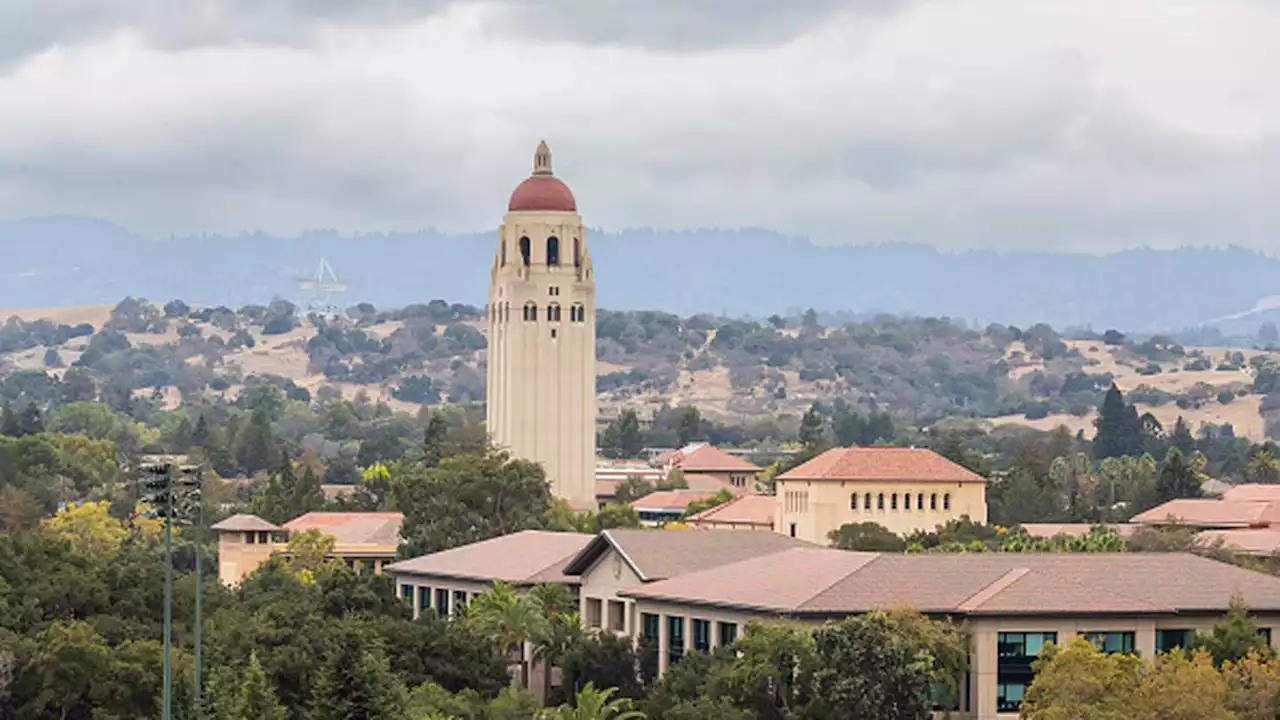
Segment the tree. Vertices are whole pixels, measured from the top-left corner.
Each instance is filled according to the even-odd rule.
[[[448,426],[444,414],[440,412],[431,412],[429,416],[424,434],[423,455],[422,463],[427,467],[437,467],[445,455],[448,432]]]
[[[1171,447],[1160,470],[1157,482],[1157,490],[1162,500],[1170,500],[1180,498],[1196,498],[1202,495],[1202,479],[1192,460],[1186,457],[1175,447]]]
[[[1072,718],[1088,718],[1092,720],[1127,720],[1133,717],[1132,706],[1140,680],[1141,660],[1135,656],[1122,653],[1104,654],[1091,642],[1079,636],[1063,649],[1050,645],[1045,648],[1036,662],[1034,679],[1027,691],[1022,707],[1022,717],[1032,720],[1054,720]]]
[[[607,457],[617,459],[638,457],[643,448],[643,438],[638,416],[634,410],[626,409],[613,421],[609,425],[602,434],[601,443],[602,453]]]
[[[1121,333],[1114,329],[1108,329],[1103,335],[1103,341],[1105,345],[1112,346],[1122,345],[1126,337]]]
[[[1274,322],[1263,322],[1259,328],[1257,337],[1259,345],[1265,348],[1274,346],[1280,342],[1280,332]]]
[[[907,542],[878,523],[869,522],[848,523],[830,532],[828,537],[833,547],[845,550],[876,552],[900,552],[906,550]]]
[[[377,643],[371,642],[358,627],[347,625],[338,630],[336,641],[331,647],[317,678],[311,704],[313,720],[376,720],[401,718],[407,702],[407,694],[399,679],[391,672],[387,658]]]
[[[1245,472],[1245,478],[1249,483],[1270,484],[1280,484],[1280,463],[1267,448],[1262,448],[1256,452],[1249,462]]]
[[[631,700],[625,698],[613,699],[617,688],[598,689],[590,682],[576,693],[572,706],[566,703],[556,708],[544,710],[538,717],[542,720],[643,720],[644,714],[632,708]]]
[[[1196,450],[1195,440],[1182,415],[1177,417],[1173,431],[1168,438],[1172,446],[1177,448],[1182,454],[1188,456]]]
[[[275,443],[271,429],[269,412],[265,404],[259,404],[253,411],[248,424],[236,439],[238,460],[246,473],[250,474],[271,468],[278,455],[275,449]]]
[[[510,583],[495,579],[491,589],[476,596],[468,606],[464,621],[469,628],[495,645],[508,665],[519,663],[523,666],[525,644],[538,637],[545,637],[549,631],[547,619],[538,603],[531,597],[519,594]]]
[[[1280,663],[1269,661],[1263,656],[1256,653],[1251,653],[1239,661],[1223,663],[1222,671],[1227,683],[1227,700],[1225,707],[1241,720],[1273,720],[1280,715]]]
[[[682,447],[703,438],[702,418],[697,408],[693,406],[689,406],[680,409],[679,423],[677,431],[678,441]]]
[[[21,435],[19,420],[17,415],[13,410],[11,404],[6,400],[0,408],[0,435],[13,437],[17,437]]]
[[[1242,598],[1236,597],[1231,601],[1227,616],[1216,623],[1208,634],[1197,633],[1192,646],[1209,654],[1215,665],[1221,667],[1224,663],[1240,661],[1251,653],[1257,653],[1268,658],[1274,655],[1265,637],[1260,634],[1257,624],[1248,616],[1248,609]]]
[[[1122,392],[1113,382],[1099,410],[1094,441],[1095,456],[1099,459],[1129,455],[1141,455],[1143,431],[1134,407],[1126,404]]]
[[[803,415],[799,431],[799,441],[810,453],[815,453],[823,449],[827,444],[825,433],[825,421],[819,411],[818,407],[815,402]]]
[[[285,720],[285,709],[279,701],[271,684],[266,675],[255,651],[250,656],[249,662],[244,671],[244,678],[240,686],[235,707],[235,720]]]

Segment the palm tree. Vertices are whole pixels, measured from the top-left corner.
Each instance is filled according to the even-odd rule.
[[[644,720],[645,716],[642,712],[633,709],[631,701],[627,699],[611,700],[611,696],[616,692],[616,688],[596,689],[592,683],[588,683],[577,694],[572,705],[567,703],[555,708],[545,710],[539,715],[538,720]]]
[[[494,643],[510,664],[520,664],[522,671],[522,683],[527,685],[524,669],[524,644],[533,638],[544,636],[547,622],[538,603],[529,597],[519,594],[510,583],[495,579],[492,589],[475,597],[469,605],[463,621]]]
[[[535,665],[544,665],[543,680],[543,699],[550,697],[552,688],[552,670],[556,667],[562,667],[567,656],[585,640],[585,634],[577,612],[553,616],[544,626],[540,634],[532,638],[533,650],[531,661]]]

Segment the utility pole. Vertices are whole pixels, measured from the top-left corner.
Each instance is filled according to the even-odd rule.
[[[142,484],[145,490],[144,500],[154,508],[153,513],[164,518],[164,552],[165,560],[163,646],[162,720],[172,720],[172,604],[173,590],[172,527],[179,509],[184,517],[190,517],[192,499],[202,507],[198,476],[199,466],[189,465],[176,466],[169,461],[143,463],[140,468],[145,474]],[[202,621],[199,604],[201,578],[197,577],[196,650],[196,702],[199,703],[200,651],[199,629]],[[183,490],[182,505],[175,509],[177,490]],[[181,473],[182,479],[175,483],[174,469]],[[198,475],[194,487],[189,477],[194,474]],[[199,561],[199,548],[197,548],[197,564]]]

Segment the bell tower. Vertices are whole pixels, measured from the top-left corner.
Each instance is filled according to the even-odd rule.
[[[553,494],[579,509],[595,509],[596,396],[595,391],[595,296],[592,266],[582,220],[569,187],[553,175],[551,151],[544,141],[535,150],[532,173],[514,189],[501,227],[491,273],[486,423],[492,441],[518,457],[539,462],[544,467]]]

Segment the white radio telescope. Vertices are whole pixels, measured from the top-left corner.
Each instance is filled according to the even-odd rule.
[[[299,304],[307,315],[316,314],[327,317],[335,317],[341,313],[338,303],[339,296],[347,290],[347,283],[337,277],[327,260],[322,255],[314,276],[298,279],[298,289],[301,295]]]

